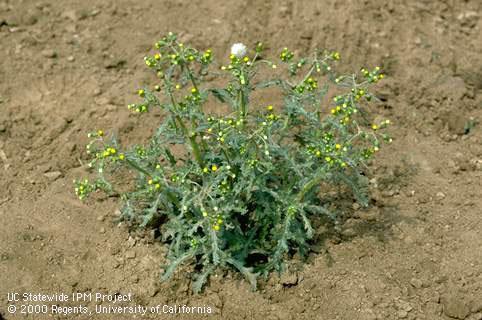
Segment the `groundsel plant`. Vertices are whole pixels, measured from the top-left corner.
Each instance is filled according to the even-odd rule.
[[[224,65],[215,65],[211,49],[201,51],[178,41],[175,34],[170,33],[155,44],[156,53],[144,58],[145,64],[157,74],[158,83],[138,90],[140,102],[127,106],[134,113],[146,113],[155,108],[162,110],[163,116],[156,133],[146,143],[125,148],[99,130],[91,133],[87,151],[93,157],[89,165],[97,171],[98,177],[94,180],[83,179],[74,181],[76,194],[80,199],[97,190],[120,195],[123,205],[121,218],[138,227],[159,229],[161,239],[169,248],[162,279],[169,279],[178,266],[193,265],[192,288],[197,293],[219,267],[239,270],[255,289],[258,275],[267,275],[272,271],[282,271],[288,258],[296,252],[303,256],[309,252],[310,241],[314,236],[313,222],[321,216],[337,219],[333,206],[320,192],[320,185],[349,194],[362,205],[368,205],[363,170],[367,162],[379,149],[381,142],[392,140],[382,131],[390,122],[370,123],[370,113],[361,106],[374,98],[368,87],[384,77],[379,68],[363,69],[358,74],[336,75],[334,68],[340,57],[338,52],[317,49],[310,57],[298,58],[287,48],[282,49],[276,59],[267,61],[262,42],[250,48],[241,43],[233,44],[230,56],[223,59]],[[111,178],[124,174],[123,167],[136,175],[135,183],[115,186]],[[252,97],[253,91],[258,94],[265,92],[277,103],[259,105]],[[217,113],[205,111],[208,104],[213,111],[221,104],[229,106],[229,112]],[[328,87],[332,88],[333,96],[327,97]],[[119,191],[127,185],[132,186],[126,191]]]

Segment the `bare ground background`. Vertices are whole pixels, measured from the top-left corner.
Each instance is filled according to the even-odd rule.
[[[42,319],[39,315],[23,317],[7,314],[7,292],[132,292],[136,302],[147,306],[165,304],[212,305],[216,311],[212,319],[469,319],[482,319],[482,126],[466,126],[482,119],[482,29],[480,1],[401,1],[287,1],[134,1],[0,0],[0,314],[6,319]],[[171,30],[200,48],[212,47],[218,56],[227,54],[232,42],[251,44],[258,40],[268,42],[274,54],[286,45],[304,54],[319,46],[340,50],[346,69],[382,65],[388,77],[377,89],[384,102],[372,111],[381,117],[392,119],[393,144],[383,149],[372,167],[372,208],[354,211],[354,216],[345,223],[341,237],[327,236],[307,263],[291,276],[271,277],[258,292],[250,292],[247,284],[236,275],[225,273],[213,278],[203,295],[191,296],[185,274],[179,271],[176,282],[158,284],[163,248],[158,243],[135,236],[113,222],[118,204],[117,199],[103,198],[80,203],[73,194],[71,180],[84,174],[86,133],[99,128],[119,134],[125,143],[143,140],[156,124],[156,118],[131,116],[125,105],[135,99],[135,89],[153,79],[141,60],[161,34]],[[92,319],[130,319],[134,316],[96,316]],[[168,318],[194,318],[180,315]]]

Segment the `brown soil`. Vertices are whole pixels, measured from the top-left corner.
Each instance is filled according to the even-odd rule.
[[[214,319],[482,319],[482,132],[477,122],[482,119],[482,2],[476,0],[412,1],[292,1],[186,1],[0,0],[0,314],[6,319],[76,318],[81,319],[132,319],[134,315],[52,316],[8,314],[7,292],[71,293],[76,292],[133,293],[134,302],[146,306],[164,304],[209,305],[215,309]],[[161,244],[128,233],[125,227],[114,222],[118,198],[98,198],[82,203],[73,195],[72,179],[84,175],[86,133],[99,128],[117,133],[127,141],[143,141],[153,126],[152,117],[131,116],[125,105],[135,100],[135,89],[153,79],[142,60],[154,41],[169,30],[179,32],[182,38],[201,48],[212,47],[216,53],[227,53],[232,42],[251,44],[258,40],[269,42],[273,53],[286,45],[304,54],[318,46],[340,50],[347,69],[382,64],[388,78],[377,87],[383,103],[372,111],[380,117],[392,119],[393,144],[381,150],[372,168],[373,205],[367,210],[356,210],[343,227],[342,237],[327,237],[307,263],[281,278],[271,276],[256,293],[237,274],[223,273],[213,278],[203,294],[191,295],[186,274],[179,271],[174,282],[158,283],[163,251]],[[176,314],[178,319],[203,318]],[[164,320],[164,315],[145,317]]]

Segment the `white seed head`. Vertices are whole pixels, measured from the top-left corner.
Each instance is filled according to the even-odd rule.
[[[232,45],[231,50],[231,54],[232,54],[238,58],[242,58],[246,55],[247,51],[247,49],[245,45],[241,43],[236,43]]]

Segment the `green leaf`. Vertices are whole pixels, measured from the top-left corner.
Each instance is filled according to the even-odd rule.
[[[314,231],[311,225],[310,221],[303,210],[302,212],[301,210],[300,215],[301,215],[304,226],[304,228],[306,232],[306,236],[310,239],[313,237]]]
[[[282,80],[278,79],[271,79],[273,80],[269,80],[261,81],[255,84],[255,88],[259,89],[264,88],[266,88],[274,86],[279,86],[282,84]]]
[[[170,261],[170,263],[165,270],[161,277],[161,281],[165,281],[169,279],[172,275],[175,269],[181,264],[185,262],[185,261],[194,257],[195,250],[191,249],[191,250],[186,252],[182,255],[174,260]]]
[[[226,262],[232,265],[237,269],[244,275],[246,279],[251,285],[251,290],[255,291],[257,287],[257,278],[259,274],[260,273],[253,273],[253,269],[251,268],[244,267],[242,263],[231,258],[226,258]]]
[[[200,293],[210,274],[214,271],[214,267],[212,266],[207,266],[209,267],[205,267],[203,272],[198,274],[199,275],[195,276],[195,280],[192,284],[192,288],[194,293]]]
[[[225,89],[209,89],[209,92],[211,92],[213,96],[223,103],[227,103],[232,106],[234,106],[235,103],[234,102],[232,94]]]

